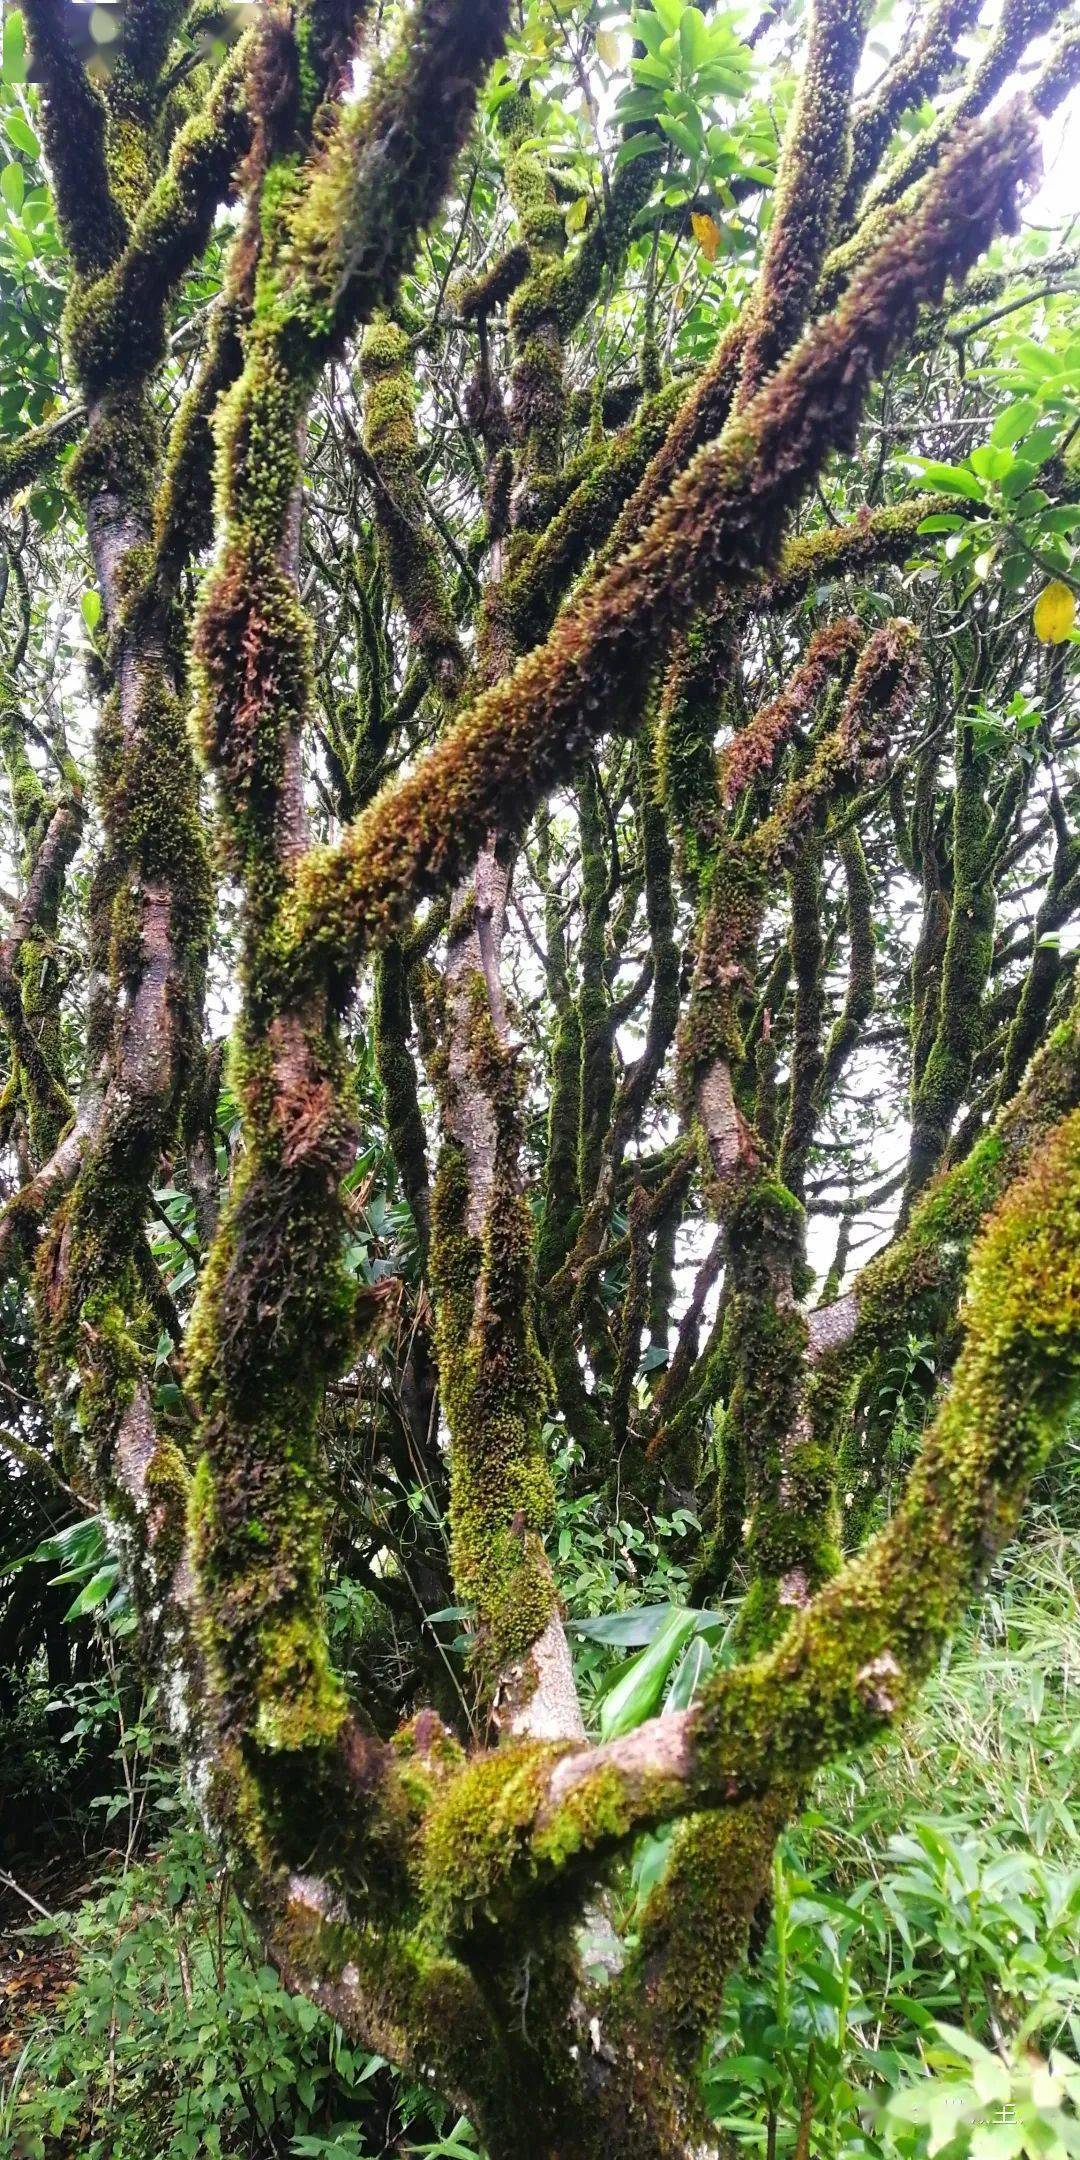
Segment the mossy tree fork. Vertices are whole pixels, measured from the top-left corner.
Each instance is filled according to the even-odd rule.
[[[852,450],[871,387],[910,340],[963,306],[963,283],[1036,173],[1039,126],[1078,71],[1068,32],[1026,96],[986,109],[1059,8],[1013,0],[969,72],[956,57],[976,10],[942,0],[870,97],[852,105],[868,20],[863,0],[814,0],[756,291],[692,381],[665,380],[650,323],[624,424],[568,456],[568,349],[599,294],[618,280],[663,159],[651,141],[623,160],[576,244],[522,85],[498,107],[506,245],[452,300],[476,347],[466,412],[485,515],[475,559],[450,548],[426,490],[403,280],[474,142],[478,99],[509,32],[504,0],[419,0],[388,37],[362,0],[267,5],[228,57],[191,72],[182,111],[163,93],[188,0],[130,0],[106,81],[85,73],[57,0],[26,0],[51,183],[72,273],[65,328],[72,406],[5,459],[5,497],[65,450],[102,597],[88,1049],[73,1101],[45,953],[85,816],[71,759],[49,799],[26,752],[13,654],[0,698],[0,735],[24,850],[24,895],[0,952],[0,1007],[12,1042],[5,1135],[24,1119],[27,1175],[0,1223],[4,1263],[26,1277],[69,1472],[108,1517],[130,1573],[148,1660],[166,1673],[197,1790],[280,1970],[362,2039],[466,2108],[493,2155],[666,2159],[709,2149],[695,2077],[721,1991],[768,1883],[774,1841],[816,1768],[899,1717],[1016,1518],[1080,1378],[1080,1026],[1063,966],[1038,942],[999,1065],[989,1054],[996,886],[1018,806],[957,702],[952,832],[930,817],[944,735],[924,737],[912,808],[899,781],[898,851],[928,897],[912,978],[914,1133],[901,1230],[845,1293],[808,1310],[805,1202],[813,1137],[873,1010],[876,954],[861,811],[885,798],[927,667],[915,623],[837,611],[748,709],[738,657],[748,626],[791,619],[810,587],[903,561],[936,500],[920,497],[792,537],[832,452]],[[347,1020],[366,959],[377,966],[376,1042],[390,1138],[419,1238],[424,1307],[409,1358],[408,1438],[448,1487],[453,1594],[474,1613],[472,1735],[425,1707],[387,1734],[332,1670],[322,1610],[324,1401],[360,1357],[371,1306],[343,1262],[355,1130]],[[708,1500],[696,1571],[703,1596],[743,1579],[738,1662],[710,1679],[692,1706],[602,1747],[587,1743],[545,1538],[553,1500],[544,1421],[553,1402],[598,1485],[612,1474]],[[364,408],[345,457],[372,504],[372,562],[349,602],[361,625],[363,695],[324,709],[318,636],[301,598],[304,442],[325,371],[356,359]],[[873,1384],[917,1310],[952,1372],[897,1511],[878,1537],[842,1561],[836,1482],[874,1449]],[[504,977],[509,895],[523,859],[546,895],[544,981],[555,1017],[540,1228],[524,1195],[528,1070]],[[160,1157],[186,1162],[207,1253],[179,1355],[190,1417],[180,1429],[155,1411],[152,1361],[169,1308],[145,1236]],[[241,893],[241,1002],[230,1059],[245,1139],[220,1215],[203,1173],[219,1072],[203,1036],[215,878]],[[168,428],[158,394],[172,308],[226,201],[239,206],[221,294],[197,376]],[[641,1829],[675,1822],[670,1860],[628,1947],[611,1931],[604,1975],[583,1961],[581,1924]],[[708,1254],[661,1379],[634,1391],[644,1330],[667,1343],[675,1233],[692,1190],[708,1226]],[[582,945],[572,967],[547,826],[529,854],[532,817],[563,786],[578,805]],[[834,853],[844,875],[849,982],[825,1040],[822,863]],[[620,993],[610,964],[619,892],[648,928],[640,980]],[[1075,899],[1076,851],[1058,795],[1048,923]],[[304,775],[317,736],[338,838],[312,844]],[[670,1069],[680,1135],[650,1160],[635,1144]],[[395,692],[375,582],[408,630],[409,671]],[[786,886],[792,926],[760,984],[763,922]],[[413,1020],[442,1132],[429,1175]],[[790,1077],[781,1103],[772,1026],[790,990]],[[640,1057],[617,1056],[619,1022],[648,998]],[[892,157],[896,125],[928,98],[937,117]],[[420,713],[422,753],[400,773],[399,731]],[[703,1346],[697,1328],[722,1266],[722,1313]],[[703,1451],[719,1404],[719,1474],[707,1490]],[[620,813],[640,843],[634,870],[617,864]],[[218,835],[209,841],[199,771],[214,775]],[[625,1288],[612,1321],[598,1292],[611,1270]],[[491,356],[503,308],[508,381]]]

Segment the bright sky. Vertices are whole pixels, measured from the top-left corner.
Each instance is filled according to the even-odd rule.
[[[1035,223],[1062,224],[1080,214],[1080,91],[1076,90],[1045,127],[1044,142],[1045,175],[1042,186],[1025,210],[1025,221]]]

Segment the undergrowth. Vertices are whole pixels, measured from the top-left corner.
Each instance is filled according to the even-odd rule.
[[[1080,1539],[1067,1507],[1042,1508],[953,1647],[904,1731],[871,1758],[831,1769],[778,1851],[770,1910],[761,1912],[751,1958],[728,1988],[706,2072],[707,2097],[726,2153],[905,2160],[941,2153],[945,2160],[1071,2160],[1080,2150],[1080,1821],[1074,1795],[1080,1758]],[[40,2017],[0,2088],[0,2153],[18,2160],[202,2160],[202,2156],[371,2160],[384,2154],[475,2155],[469,2126],[443,2117],[302,1999],[290,1996],[265,1965],[223,1873],[163,1767],[145,1805],[155,1842],[144,1858],[119,1859],[91,1896],[72,1911],[28,1919],[17,1940],[28,1955],[56,1946],[71,1952],[74,1981],[56,2008]],[[631,1934],[638,1902],[664,1863],[664,1841],[644,1839],[622,1892],[622,1920]],[[640,1551],[642,1597],[678,1593],[663,1538],[655,1555]],[[587,1539],[581,1558],[582,1604],[591,1606],[601,1555]],[[591,1675],[605,1647],[588,1638],[581,1647]]]

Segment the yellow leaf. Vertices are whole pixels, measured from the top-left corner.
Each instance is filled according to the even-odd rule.
[[[694,235],[703,256],[710,263],[715,260],[720,240],[720,231],[713,218],[707,213],[691,212],[691,222]]]
[[[1068,586],[1056,579],[1043,590],[1035,604],[1033,614],[1033,624],[1036,636],[1044,643],[1051,644],[1066,641],[1072,630],[1076,615],[1075,596]]]
[[[567,234],[573,234],[582,230],[586,222],[588,211],[588,200],[585,196],[581,196],[572,203],[566,213],[564,223]]]
[[[598,58],[606,68],[615,69],[620,65],[620,42],[617,33],[606,29],[597,29],[595,36],[595,46]]]

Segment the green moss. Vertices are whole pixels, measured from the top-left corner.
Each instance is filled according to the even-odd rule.
[[[718,729],[733,720],[732,685],[735,649],[729,621],[711,623],[699,618],[680,640],[665,678],[656,747],[657,786],[675,837],[680,878],[691,897],[696,897],[710,875],[719,820],[715,742]]]
[[[920,1191],[944,1155],[956,1114],[966,1092],[983,1031],[983,998],[992,965],[996,904],[991,865],[991,814],[988,799],[989,761],[975,754],[971,725],[961,721],[958,733],[952,840],[952,887],[936,1011],[927,1016],[932,1028],[929,1047],[912,1093],[912,1131],[906,1204]]]
[[[465,23],[446,0],[424,0],[359,102],[346,105],[290,219],[287,274],[267,300],[282,347],[309,381],[330,347],[392,300],[400,277],[410,261],[416,235],[434,214],[474,113],[478,83],[502,44],[506,18],[503,0],[482,0]],[[397,154],[380,161],[362,156],[362,146],[374,140],[393,141]]]
[[[495,1040],[481,1040],[486,998],[482,981],[478,987],[473,1055],[497,1059],[502,1090],[494,1183],[479,1236],[468,1229],[469,1181],[465,1154],[457,1141],[445,1140],[432,1196],[431,1278],[436,1310],[440,1388],[451,1436],[451,1526],[455,1586],[477,1612],[479,1661],[488,1679],[505,1671],[540,1635],[555,1605],[555,1592],[541,1541],[551,1516],[554,1490],[540,1435],[540,1416],[550,1384],[532,1332],[531,1215],[516,1182],[516,1078]]]
[[[862,191],[879,166],[881,158],[902,116],[933,96],[954,60],[956,41],[976,21],[979,11],[977,0],[947,0],[947,4],[932,9],[920,34],[899,53],[873,100],[867,103],[857,115],[852,126],[852,153],[837,224],[843,229],[855,214]]]
[[[1018,1095],[958,1167],[930,1183],[915,1207],[905,1232],[860,1274],[857,1328],[846,1346],[823,1361],[813,1382],[833,1403],[831,1422],[824,1411],[815,1421],[839,1451],[839,1483],[852,1497],[844,1524],[848,1542],[859,1543],[874,1508],[893,1411],[892,1401],[882,1392],[888,1370],[911,1333],[932,1338],[940,1370],[956,1350],[956,1313],[974,1237],[1015,1176],[1025,1167],[1051,1127],[1080,1099],[1080,1049],[1077,1019],[1073,1013],[1053,1034]]]
[[[530,537],[532,543],[519,565],[504,582],[501,603],[508,609],[520,649],[525,650],[547,633],[568,584],[609,534],[615,518],[661,444],[678,401],[678,385],[670,385],[653,398],[637,422],[615,438],[598,461],[593,456],[541,533]],[[575,468],[569,467],[563,479],[569,478]]]
[[[42,85],[42,140],[49,162],[61,236],[79,275],[95,276],[107,269],[122,247],[126,236],[125,218],[110,189],[106,161],[106,109],[104,100],[89,78],[65,29],[62,14],[46,0],[29,0],[24,11],[33,63]]]
[[[702,1079],[718,1061],[734,1071],[743,1061],[742,1011],[751,977],[752,964],[766,902],[766,876],[748,851],[736,842],[715,854],[710,870],[708,907],[702,927],[690,999],[679,1037],[679,1085],[686,1115],[693,1121],[697,1116],[697,1090]]]
[[[562,342],[566,325],[560,317],[560,266],[566,243],[564,222],[544,159],[530,143],[535,124],[528,88],[517,91],[499,107],[498,126],[511,151],[506,162],[506,182],[521,238],[529,253],[529,271],[512,296],[509,309],[512,349],[510,422],[518,452],[512,519],[517,528],[540,531],[547,522],[552,508],[551,487],[559,470],[565,407]]]
[[[1075,1111],[1056,1130],[1004,1196],[971,1263],[964,1348],[946,1398],[909,1481],[904,1502],[884,1532],[796,1618],[773,1654],[733,1681],[725,1675],[714,1681],[701,1721],[704,1777],[719,1780],[738,1766],[757,1789],[779,1776],[800,1776],[842,1749],[872,1738],[907,1704],[996,1550],[1014,1528],[1027,1486],[1059,1432],[1080,1375],[1080,1117]]]
[[[137,895],[145,885],[168,891],[171,937],[192,996],[200,986],[210,910],[210,874],[203,821],[187,731],[186,712],[164,665],[150,661],[140,668],[135,696],[122,733],[115,713],[100,731],[98,784],[103,820],[110,838],[130,863],[134,889],[120,888],[113,903],[112,930],[118,979],[133,984],[143,967],[143,910]]]
[[[439,1927],[451,1935],[473,1928],[481,1918],[506,1918],[511,1907],[531,1886],[565,1875],[579,1856],[612,1849],[625,1838],[633,1822],[633,1793],[620,1773],[603,1765],[573,1784],[556,1809],[546,1804],[552,1769],[570,1744],[512,1741],[496,1752],[474,1757],[437,1799],[423,1827],[421,1885],[425,1906]]]
[[[578,786],[578,815],[581,856],[581,899],[583,918],[580,945],[581,986],[578,1002],[578,1022],[581,1048],[580,1118],[577,1171],[579,1198],[587,1206],[596,1186],[615,1093],[614,1039],[610,997],[605,966],[609,891],[609,872],[597,779],[591,768],[585,768]]]
[[[860,837],[854,824],[846,826],[837,836],[837,851],[845,876],[847,894],[846,921],[849,943],[848,979],[843,1005],[826,1043],[821,1084],[821,1099],[827,1101],[859,1038],[874,1001],[876,978],[876,947],[873,911],[874,891]]]
[[[714,2030],[726,1982],[744,1955],[755,1910],[768,1891],[776,1838],[795,1797],[782,1789],[761,1805],[692,1816],[678,1826],[662,1878],[645,1903],[637,1944],[616,1986],[615,2023],[622,2013],[631,2029],[647,2035],[659,2078],[674,2084],[683,2119],[692,2099],[703,2046]]]
[[[438,552],[432,535],[420,473],[420,453],[415,420],[416,391],[410,370],[411,348],[404,331],[384,317],[379,319],[366,331],[361,348],[361,371],[364,382],[364,439],[377,479],[374,501],[376,523],[392,589],[401,606],[432,683],[445,699],[459,690],[466,668]]]
[[[126,503],[141,504],[148,496],[155,478],[160,450],[160,428],[148,397],[143,392],[123,392],[115,396],[104,395],[96,408],[94,424],[79,443],[68,470],[71,483],[84,507],[98,497],[112,495]]]
[[[474,1760],[452,1781],[444,1798],[435,1804],[424,1826],[420,1882],[425,1906],[439,1926],[447,1931],[472,1925],[478,1913],[489,1910],[516,1871],[527,1848],[555,1752],[548,1744],[516,1742]]]
[[[85,413],[80,404],[74,402],[69,408],[37,427],[27,429],[14,441],[0,445],[0,502],[6,503],[48,469],[67,446],[77,440],[85,424]]]
[[[405,963],[400,946],[389,945],[380,957],[377,975],[376,1022],[376,1058],[385,1101],[388,1134],[399,1176],[415,1222],[422,1259],[426,1259],[430,1225],[426,1134],[419,1106],[416,1066],[408,1043],[410,1014]]]
[[[846,577],[857,579],[878,564],[904,561],[919,544],[918,529],[928,516],[957,510],[958,497],[926,494],[911,497],[897,505],[882,506],[846,524],[828,525],[788,541],[772,575],[763,579],[755,596],[756,604],[770,613],[783,610],[800,600],[814,585]]]
[[[648,1312],[650,1287],[650,1242],[651,1214],[648,1195],[643,1186],[637,1185],[632,1192],[628,1208],[630,1252],[626,1289],[619,1321],[618,1357],[613,1379],[609,1414],[613,1448],[620,1449],[626,1440],[630,1416],[632,1390],[639,1366],[642,1336]]]
[[[191,1476],[184,1458],[175,1442],[161,1435],[156,1443],[146,1471],[144,1488],[154,1566],[162,1583],[170,1579],[180,1559],[186,1536],[187,1509],[191,1486]]]
[[[948,275],[967,266],[1010,206],[1033,150],[1029,122],[1018,113],[1008,126],[953,149],[919,218],[909,221],[854,285],[838,311],[774,376],[737,426],[706,447],[675,484],[644,536],[599,577],[580,616],[575,611],[513,673],[478,697],[430,754],[331,850],[311,850],[297,877],[286,928],[291,966],[342,995],[358,952],[390,931],[421,894],[446,889],[492,828],[514,833],[537,800],[579,763],[587,742],[603,728],[635,725],[657,642],[713,600],[720,585],[746,586],[777,561],[790,508],[835,442],[848,439],[872,375],[900,342],[922,301],[941,291]]]
[[[204,1412],[203,1455],[196,1491],[194,1526],[206,1644],[227,1724],[252,1732],[263,1748],[286,1751],[322,1745],[342,1727],[345,1699],[329,1667],[319,1605],[323,1526],[322,1483],[313,1431],[313,1397],[334,1322],[339,1343],[347,1339],[352,1290],[340,1270],[336,1237],[324,1218],[325,1178],[278,1176],[284,1236],[256,1293],[264,1360],[260,1385],[240,1367],[252,1307],[241,1261],[249,1240],[245,1201],[250,1193],[257,1208],[267,1171],[262,1162],[250,1171],[205,1270],[188,1353],[190,1384]],[[285,1244],[290,1230],[307,1248]]]
[[[116,120],[110,130],[110,163],[114,192],[132,226],[122,253],[103,277],[75,284],[65,317],[65,332],[73,369],[83,388],[91,394],[145,379],[165,356],[165,309],[183,274],[204,250],[233,170],[250,139],[250,120],[243,92],[247,46],[234,50],[217,75],[205,108],[196,112],[175,137],[166,170],[158,178],[146,124],[140,119]]]
[[[12,1052],[11,1097],[21,1096],[25,1109],[34,1164],[49,1160],[72,1113],[67,1093],[60,1003],[62,979],[55,950],[66,877],[79,844],[83,826],[82,788],[77,771],[70,767],[68,788],[49,799],[25,749],[25,724],[11,684],[0,675],[0,749],[8,777],[12,810],[23,843],[21,869],[25,890],[37,871],[37,900],[33,928],[22,939],[15,956],[12,978],[0,975],[0,1004],[10,1032]]]
[[[877,1736],[908,1702],[993,1555],[1015,1524],[1027,1484],[1048,1453],[1080,1386],[1080,1111],[1060,1123],[1006,1193],[984,1234],[971,1268],[965,1345],[952,1385],[910,1480],[902,1506],[879,1539],[796,1616],[772,1654],[711,1676],[685,1736],[681,1768],[673,1778],[660,1760],[620,1767],[603,1757],[574,1781],[556,1806],[544,1798],[531,1836],[526,1826],[550,1751],[525,1751],[497,1840],[481,1831],[490,1810],[486,1766],[468,1770],[457,1792],[477,1818],[472,1845],[443,1834],[441,1882],[453,1866],[459,1902],[497,1897],[504,1871],[547,1858],[564,1867],[585,1847],[596,1853],[635,1825],[723,1797],[733,1802],[803,1778],[836,1753]]]
[[[784,1183],[801,1198],[809,1153],[817,1125],[824,1063],[823,1037],[825,944],[821,928],[821,845],[815,837],[800,851],[790,876],[790,945],[796,996],[787,1118],[780,1146],[779,1173]]]
[[[522,241],[511,244],[486,272],[475,278],[463,277],[451,286],[451,298],[460,316],[467,320],[483,317],[508,300],[529,270],[529,251]]]
[[[168,568],[193,559],[208,548],[213,537],[213,494],[214,444],[212,422],[220,394],[239,374],[241,362],[238,298],[230,288],[223,293],[214,311],[203,361],[181,402],[169,433],[164,464],[154,506],[154,541],[159,560]]]
[[[888,164],[868,198],[865,217],[907,200],[921,176],[936,165],[969,121],[986,109],[1030,43],[1051,27],[1060,12],[1055,0],[1008,0],[977,65],[971,69],[958,95],[936,113],[929,127],[921,130]]]
[[[548,1136],[544,1162],[543,1207],[536,1248],[536,1275],[541,1287],[551,1279],[569,1256],[581,1214],[577,1204],[579,1143],[581,1126],[581,1027],[577,1008],[568,1001],[557,1023],[552,1043],[549,1088]]]
[[[508,2072],[506,2035],[482,1989],[465,1964],[432,1941],[422,1927],[399,1921],[397,1925],[352,1924],[345,1916],[328,1919],[304,1902],[293,1900],[277,1915],[271,1931],[277,1954],[294,1984],[305,1985],[327,2011],[413,2075],[443,2092],[470,2093],[484,2139],[491,2143],[521,2113]]]
[[[132,1403],[144,1369],[151,1324],[130,1257],[141,1223],[129,1193],[115,1190],[107,1176],[84,1177],[75,1191],[55,1211],[34,1257],[34,1286],[42,1392],[53,1407],[61,1445],[98,1501],[116,1521],[136,1529],[135,1507],[116,1471],[115,1450],[124,1414]],[[141,1542],[137,1542],[138,1559],[145,1558]]]

